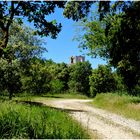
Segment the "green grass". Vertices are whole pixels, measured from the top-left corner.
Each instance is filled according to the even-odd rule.
[[[71,93],[64,93],[62,94],[47,94],[35,96],[34,95],[30,95],[26,94],[28,95],[22,95],[21,93],[22,96],[17,97],[13,97],[13,100],[28,101],[44,100],[59,99],[88,99],[90,98],[86,96],[81,94]],[[4,97],[5,99],[7,98],[5,97]]]
[[[140,97],[134,97],[127,95],[119,95],[115,93],[113,94],[114,93],[109,93],[105,94],[101,93],[103,94],[97,94],[97,95],[94,99],[92,104],[96,107],[104,109],[114,113],[116,113],[120,115],[140,121]]]
[[[87,130],[83,129],[80,124],[76,122],[69,116],[64,112],[43,106],[41,106],[17,103],[10,101],[0,101],[0,139],[28,139],[78,139],[89,138],[89,135],[87,134]]]

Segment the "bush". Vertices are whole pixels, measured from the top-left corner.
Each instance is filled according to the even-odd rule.
[[[20,75],[19,71],[20,71],[19,63],[18,59],[13,60],[9,63],[10,62],[6,59],[0,58],[0,66],[1,64],[0,71],[0,92],[2,92],[6,90],[8,91],[9,96],[10,100],[15,92],[16,93],[20,91],[21,87],[22,83],[21,85],[20,79]]]
[[[126,87],[123,81],[123,79],[119,73],[115,72],[113,72],[113,75],[115,79],[116,85],[116,90],[120,92],[126,92]]]
[[[79,62],[70,66],[69,70],[70,72],[69,74],[70,78],[69,76],[69,80],[68,84],[69,88],[70,91],[78,93],[79,92],[89,96],[89,88],[90,90],[89,81],[89,76],[91,73],[91,65],[88,61],[86,62]]]
[[[138,80],[138,84],[133,88],[135,89],[133,89],[131,94],[135,96],[140,96],[140,80]]]
[[[58,79],[54,80],[53,79],[50,83],[50,84],[51,90],[50,88],[51,93],[60,93],[64,91],[64,83]]]
[[[96,96],[97,93],[100,93],[105,92],[103,93],[114,91],[116,90],[116,84],[115,79],[111,71],[111,68],[107,66],[103,65],[99,65],[97,69],[95,69],[92,71],[92,75],[90,77],[90,90],[91,96]]]
[[[48,72],[47,67],[48,66],[46,66],[40,62],[38,61],[40,60],[36,60],[36,61],[32,63],[28,72],[28,74],[24,74],[24,72],[21,77],[22,86],[22,90],[23,92],[27,92],[40,95],[40,94],[48,92],[50,89],[51,74]]]

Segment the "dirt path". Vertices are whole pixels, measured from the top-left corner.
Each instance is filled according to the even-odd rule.
[[[72,99],[57,99],[55,100],[39,101],[46,105],[61,109],[63,109],[69,111],[70,115],[75,119],[78,121],[91,132],[91,135],[96,133],[100,137],[98,138],[113,139],[140,139],[140,122],[134,120],[128,119],[101,109],[98,109],[86,104],[88,102],[93,101],[91,100]]]

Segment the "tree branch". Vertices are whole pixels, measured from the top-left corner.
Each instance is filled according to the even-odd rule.
[[[7,29],[9,29],[9,27],[12,22],[15,12],[14,5],[14,1],[11,1],[11,5],[10,18],[8,21],[6,28]]]

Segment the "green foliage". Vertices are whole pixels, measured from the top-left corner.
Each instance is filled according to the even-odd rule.
[[[69,90],[73,92],[80,92],[88,96],[89,96],[89,76],[91,73],[91,65],[88,61],[86,62],[79,62],[70,66],[69,68],[70,70],[68,71],[70,71],[69,75],[70,75],[68,84],[69,86]]]
[[[95,68],[92,72],[92,75],[90,77],[90,90],[91,96],[96,96],[97,93],[101,93],[104,92],[104,93],[116,90],[116,84],[115,79],[112,72],[111,73],[111,68],[107,66],[101,65],[100,64],[96,70]]]
[[[81,40],[80,45],[80,47],[84,49],[88,47],[89,53],[90,55],[95,56],[93,57],[99,56],[103,58],[108,59],[108,62],[117,69],[123,78],[124,83],[126,86],[130,94],[137,95],[139,94],[139,89],[137,92],[133,92],[133,90],[138,84],[138,82],[140,78],[140,66],[139,64],[140,60],[139,56],[140,56],[139,42],[140,30],[139,25],[140,27],[140,14],[139,16],[140,8],[140,3],[138,2],[114,2],[114,4],[108,4],[108,2],[104,2],[99,4],[99,13],[91,17],[91,19],[84,19],[82,23],[79,25],[82,25],[82,28],[84,32],[83,36],[79,36],[78,40]],[[99,15],[102,16],[101,21],[98,17]]]
[[[126,88],[126,87],[123,80],[122,76],[116,71],[112,73],[114,74],[113,75],[116,83],[116,89],[118,92],[122,92],[122,93],[126,91],[127,91]]]
[[[88,134],[81,128],[81,125],[76,122],[72,119],[64,112],[58,111],[54,109],[46,108],[48,107],[30,105],[18,104],[13,103],[9,102],[0,102],[0,138],[3,139],[76,139],[89,138]]]
[[[18,68],[18,71],[16,71],[17,76],[18,74],[18,79],[13,75],[14,82],[12,82],[7,78],[4,79],[7,80],[4,84],[9,81],[11,89],[15,86],[20,88],[20,92],[30,93],[34,94],[38,94],[38,95],[50,92],[53,93],[61,93],[66,91],[70,88],[73,92],[80,92],[89,95],[89,76],[91,72],[91,65],[87,62],[74,64],[76,65],[70,67],[66,64],[65,63],[61,63],[57,64],[50,60],[46,61],[47,60],[41,60],[39,56],[44,50],[45,49],[41,47],[41,40],[38,40],[38,38],[32,34],[32,30],[28,28],[20,26],[15,23],[14,23],[10,30],[11,32],[8,46],[10,46],[5,49],[4,57],[6,58],[6,62],[7,66],[11,66],[10,65],[9,61],[10,62],[17,60],[18,60],[18,66],[15,66],[15,69]],[[13,71],[13,69],[9,67],[9,70],[4,72],[9,75],[11,73],[8,71]],[[12,89],[11,91],[7,90],[9,91],[9,95],[11,95],[15,92],[18,92],[18,90],[13,91]],[[18,86],[16,85],[16,81],[22,85]],[[3,73],[4,71],[1,71],[2,78],[3,78]],[[2,90],[8,89],[6,88],[8,87],[1,89]],[[3,79],[0,79],[1,81],[5,81]],[[17,30],[15,30],[16,26],[17,26]],[[70,72],[71,74],[71,79],[70,76]]]
[[[54,64],[48,66],[48,69],[51,74],[52,80],[56,81],[54,80],[61,81],[61,85],[63,85],[63,89],[62,87],[63,91],[69,90],[68,89],[68,85],[67,85],[69,77],[69,73],[67,64],[63,63],[57,63],[59,64],[54,63]]]
[[[23,85],[22,88],[24,92],[26,92],[40,95],[41,94],[50,92],[53,93],[61,93],[69,89],[68,88],[67,82],[69,77],[68,68],[66,64],[64,63],[57,64],[55,63],[51,60],[42,60],[35,58],[30,61],[31,62],[30,65],[29,70],[24,74],[23,72],[21,80]]]
[[[71,18],[76,21],[78,21],[78,20],[83,18],[88,15],[88,13],[93,2],[91,1],[68,1],[64,10],[64,13],[63,13],[65,17],[70,18]]]
[[[119,92],[115,93],[100,94],[96,94],[98,95],[94,98],[94,103],[93,101],[94,106],[98,107],[99,108],[105,109],[111,112],[116,113],[120,115],[124,116],[128,118],[134,119],[140,121],[140,109],[139,102],[140,104],[140,99],[139,97],[135,97],[128,95],[129,94],[125,92],[120,94]]]
[[[132,94],[135,95],[140,96],[140,80],[138,80],[138,81],[133,90],[132,89]]]
[[[20,88],[21,88],[21,84],[19,70],[20,70],[19,65],[20,67],[19,63],[20,62],[16,59],[10,62],[12,63],[9,63],[6,59],[1,58],[0,61],[0,66],[1,64],[0,71],[0,80],[1,92],[5,90],[7,90],[9,93],[9,97],[11,100],[13,93],[15,93],[19,92]]]
[[[0,62],[1,66],[0,71],[1,91],[7,90],[9,93],[9,98],[11,99],[13,94],[15,93],[22,92],[25,88],[26,90],[26,85],[29,84],[30,88],[32,85],[32,90],[36,86],[36,90],[37,88],[39,93],[41,92],[38,87],[39,87],[39,83],[41,85],[41,89],[45,91],[46,91],[47,85],[44,88],[44,84],[48,83],[45,80],[46,77],[48,78],[48,72],[44,71],[45,67],[41,69],[37,72],[35,70],[38,68],[33,68],[39,66],[39,63],[34,66],[32,62],[30,61],[33,60],[36,56],[36,60],[45,49],[41,46],[42,41],[32,34],[32,30],[31,29],[24,26],[21,26],[14,22],[11,27],[10,29],[9,42],[7,46],[4,50],[4,52],[2,58],[0,58]],[[35,84],[34,80],[36,80],[36,85]],[[44,81],[47,83],[42,84]],[[35,76],[35,72],[38,74]],[[34,72],[32,72],[32,68],[34,71]],[[40,76],[38,73],[40,72]],[[32,81],[32,83],[30,82],[28,81]],[[41,62],[40,65],[41,67]]]
[[[94,13],[93,12],[94,16],[89,19],[85,19],[81,21],[77,24],[78,26],[77,28],[79,29],[78,32],[74,38],[76,41],[80,42],[78,47],[83,49],[83,50],[87,49],[88,51],[88,53],[86,54],[93,56],[91,57],[95,57],[100,56],[101,58],[108,57],[107,46],[108,48],[108,39],[105,34],[105,22],[103,21],[99,21],[98,16],[98,14]],[[80,33],[79,31],[80,29]]]
[[[0,4],[0,26],[0,30],[2,31],[0,37],[1,37],[0,42],[0,57],[1,57],[3,53],[3,49],[7,47],[7,45],[9,37],[9,30],[12,23],[16,18],[19,24],[22,24],[24,20],[23,21],[23,17],[26,17],[28,21],[34,23],[35,28],[37,29],[34,34],[38,34],[42,36],[51,36],[52,38],[56,38],[61,29],[61,24],[58,24],[54,21],[56,20],[48,21],[46,20],[46,16],[51,15],[49,14],[54,13],[56,7],[60,8],[64,8],[65,3],[64,1],[60,2],[55,2],[51,1],[51,2],[42,1],[38,2],[20,1],[4,1],[6,2],[1,1]]]
[[[22,86],[23,84],[22,89],[25,93],[26,92],[37,94],[45,93],[49,91],[50,89],[51,74],[50,73],[48,70],[46,65],[41,63],[38,59],[37,59],[33,61],[30,66],[28,73],[27,72],[26,70],[26,74],[22,74],[21,80],[22,82]]]
[[[55,80],[51,80],[50,85],[50,89],[51,93],[62,93],[64,90],[64,83],[61,81],[57,79]]]
[[[110,56],[111,60],[110,63],[115,66],[117,66],[118,69],[120,73],[123,77],[125,85],[126,85],[128,90],[130,94],[136,95],[138,95],[139,94],[135,92],[135,94],[134,94],[133,90],[138,83],[138,82],[140,78],[140,70],[139,72],[140,67],[139,63],[140,61],[140,57],[139,59],[140,51],[139,47],[140,41],[139,42],[140,31],[140,27],[139,29],[140,23],[140,14],[139,16],[140,3],[138,2],[134,2],[127,8],[125,8],[124,13],[121,18],[120,25],[120,27],[112,33],[112,25],[111,25],[109,33],[110,31],[109,37],[110,35],[110,40],[112,46],[114,46],[110,48]]]
[[[4,52],[3,57],[8,59],[11,60],[15,59],[15,58],[19,59],[23,66],[24,69],[24,64],[25,62],[27,66],[27,64],[31,58],[38,57],[38,58],[40,57],[42,53],[47,51],[46,48],[42,47],[42,44],[45,43],[42,39],[38,39],[40,38],[32,33],[35,31],[26,26],[22,25],[22,26],[17,23],[18,22],[13,22],[9,31],[9,41],[7,46],[4,50]]]

